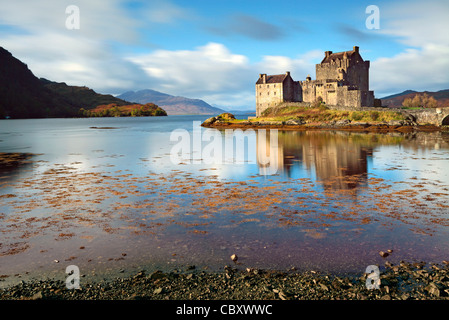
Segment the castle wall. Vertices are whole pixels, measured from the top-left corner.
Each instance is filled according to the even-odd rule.
[[[342,87],[346,89],[346,95],[345,104],[342,105],[344,105],[352,107],[361,108],[362,106],[362,92],[359,90],[350,90],[346,87]]]
[[[365,62],[360,62],[353,64],[349,66],[346,72],[345,80],[351,85],[356,87],[360,90],[365,91],[369,91],[369,69],[370,61],[363,61]]]
[[[293,81],[288,85],[289,90],[291,87],[291,93],[290,91],[288,95],[284,95],[284,101],[293,102],[297,102],[302,101],[302,88],[299,82],[300,81],[295,81],[291,80]]]
[[[312,103],[315,101],[316,97],[316,92],[315,85],[316,81],[302,81],[301,80],[300,85],[302,88],[302,101],[305,102]]]
[[[288,78],[286,79],[285,79],[283,84],[279,84],[283,87],[283,101],[293,101],[294,93],[295,88],[293,79],[289,78]]]
[[[327,89],[325,94],[323,98],[326,104],[331,105],[336,105],[338,101],[338,94],[336,88],[331,88]]]
[[[295,91],[294,100],[292,101],[298,102],[303,101],[303,92],[302,87],[300,83],[300,81],[295,81]]]
[[[362,102],[361,100],[362,106],[371,107],[373,107],[375,103],[374,102],[375,98],[374,97],[374,92],[372,91],[362,91]]]
[[[321,88],[321,92],[319,96],[321,96],[322,97],[324,102],[329,105],[333,105],[337,104],[338,100],[338,94],[337,90],[338,86],[338,82],[337,81],[333,81],[327,80],[328,81],[323,81],[323,84]]]
[[[302,100],[303,102],[314,103],[318,97],[321,97],[327,105],[337,105],[360,108],[364,106],[369,107],[374,106],[374,95],[373,91],[367,91],[355,90],[343,85],[339,86],[337,81],[330,81],[326,82],[316,80],[312,81],[304,81],[300,82],[302,89]]]
[[[316,78],[317,80],[338,79],[339,74],[338,69],[339,68],[346,68],[346,64],[344,60],[337,59],[336,62],[327,63],[319,64],[316,65]]]
[[[272,83],[266,83],[256,84],[256,116],[260,116],[265,109],[272,107],[274,107],[280,103],[285,102],[290,102],[299,101],[302,97],[302,91],[300,87],[298,82],[293,81],[293,80],[287,71],[287,75],[283,81],[284,82]],[[265,75],[261,75],[262,77]],[[265,77],[266,80],[266,74]]]
[[[261,116],[262,112],[268,108],[273,107],[282,102],[283,102],[284,92],[283,88],[282,83],[270,83],[266,84],[256,84],[256,116]]]
[[[329,105],[338,105],[352,107],[361,107],[361,94],[359,90],[349,90],[348,87],[344,86],[338,86],[340,87],[336,87],[334,92],[332,98],[333,101],[325,102]]]

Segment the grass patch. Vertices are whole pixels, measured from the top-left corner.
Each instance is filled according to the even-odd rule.
[[[419,107],[410,107],[402,106],[401,109],[410,110],[421,110],[425,108]]]
[[[316,106],[298,106],[288,105],[281,107],[268,108],[262,113],[262,117],[264,120],[275,121],[284,121],[301,118],[307,122],[326,122],[343,120],[347,120],[365,122],[388,122],[392,120],[404,120],[405,118],[401,113],[387,110],[385,111],[376,111],[378,110],[368,111],[363,110],[358,111],[336,110],[329,109],[328,107],[323,104]]]

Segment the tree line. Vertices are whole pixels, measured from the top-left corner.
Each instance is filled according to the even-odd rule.
[[[436,99],[434,97],[430,96],[426,93],[422,94],[417,94],[412,98],[407,98],[403,100],[402,106],[405,108],[434,108],[438,107],[438,103]]]
[[[167,116],[166,111],[156,105],[152,103],[148,103],[143,105],[138,104],[119,106],[115,104],[103,105],[98,106],[94,109],[90,109],[80,108],[78,114],[81,117],[130,117],[153,116]]]

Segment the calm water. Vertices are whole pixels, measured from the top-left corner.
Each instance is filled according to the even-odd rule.
[[[449,136],[441,133],[397,134],[370,134],[335,132],[229,132],[200,128],[198,124],[209,116],[171,116],[156,118],[0,120],[0,152],[26,154],[24,164],[0,167],[0,274],[4,284],[28,277],[65,277],[65,267],[74,263],[87,278],[112,273],[131,273],[137,270],[172,269],[193,265],[200,269],[217,270],[230,263],[230,254],[238,254],[241,268],[252,267],[282,269],[296,268],[362,274],[368,265],[385,263],[377,252],[392,249],[391,262],[421,260],[438,263],[449,258]]]

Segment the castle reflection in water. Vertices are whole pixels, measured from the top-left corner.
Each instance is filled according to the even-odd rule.
[[[292,176],[292,173],[297,166],[304,168],[316,175],[316,180],[320,181],[325,189],[353,189],[359,186],[366,184],[368,165],[368,158],[372,156],[373,147],[378,141],[379,137],[372,135],[356,134],[344,132],[320,132],[316,131],[302,132],[286,132],[278,131],[278,146],[270,146],[270,138],[263,139],[257,138],[257,159],[264,158],[264,152],[269,152],[272,157],[276,156],[277,173],[281,175]],[[269,165],[258,162],[260,174],[264,174],[264,170],[267,170]],[[266,134],[270,135],[269,129]]]

